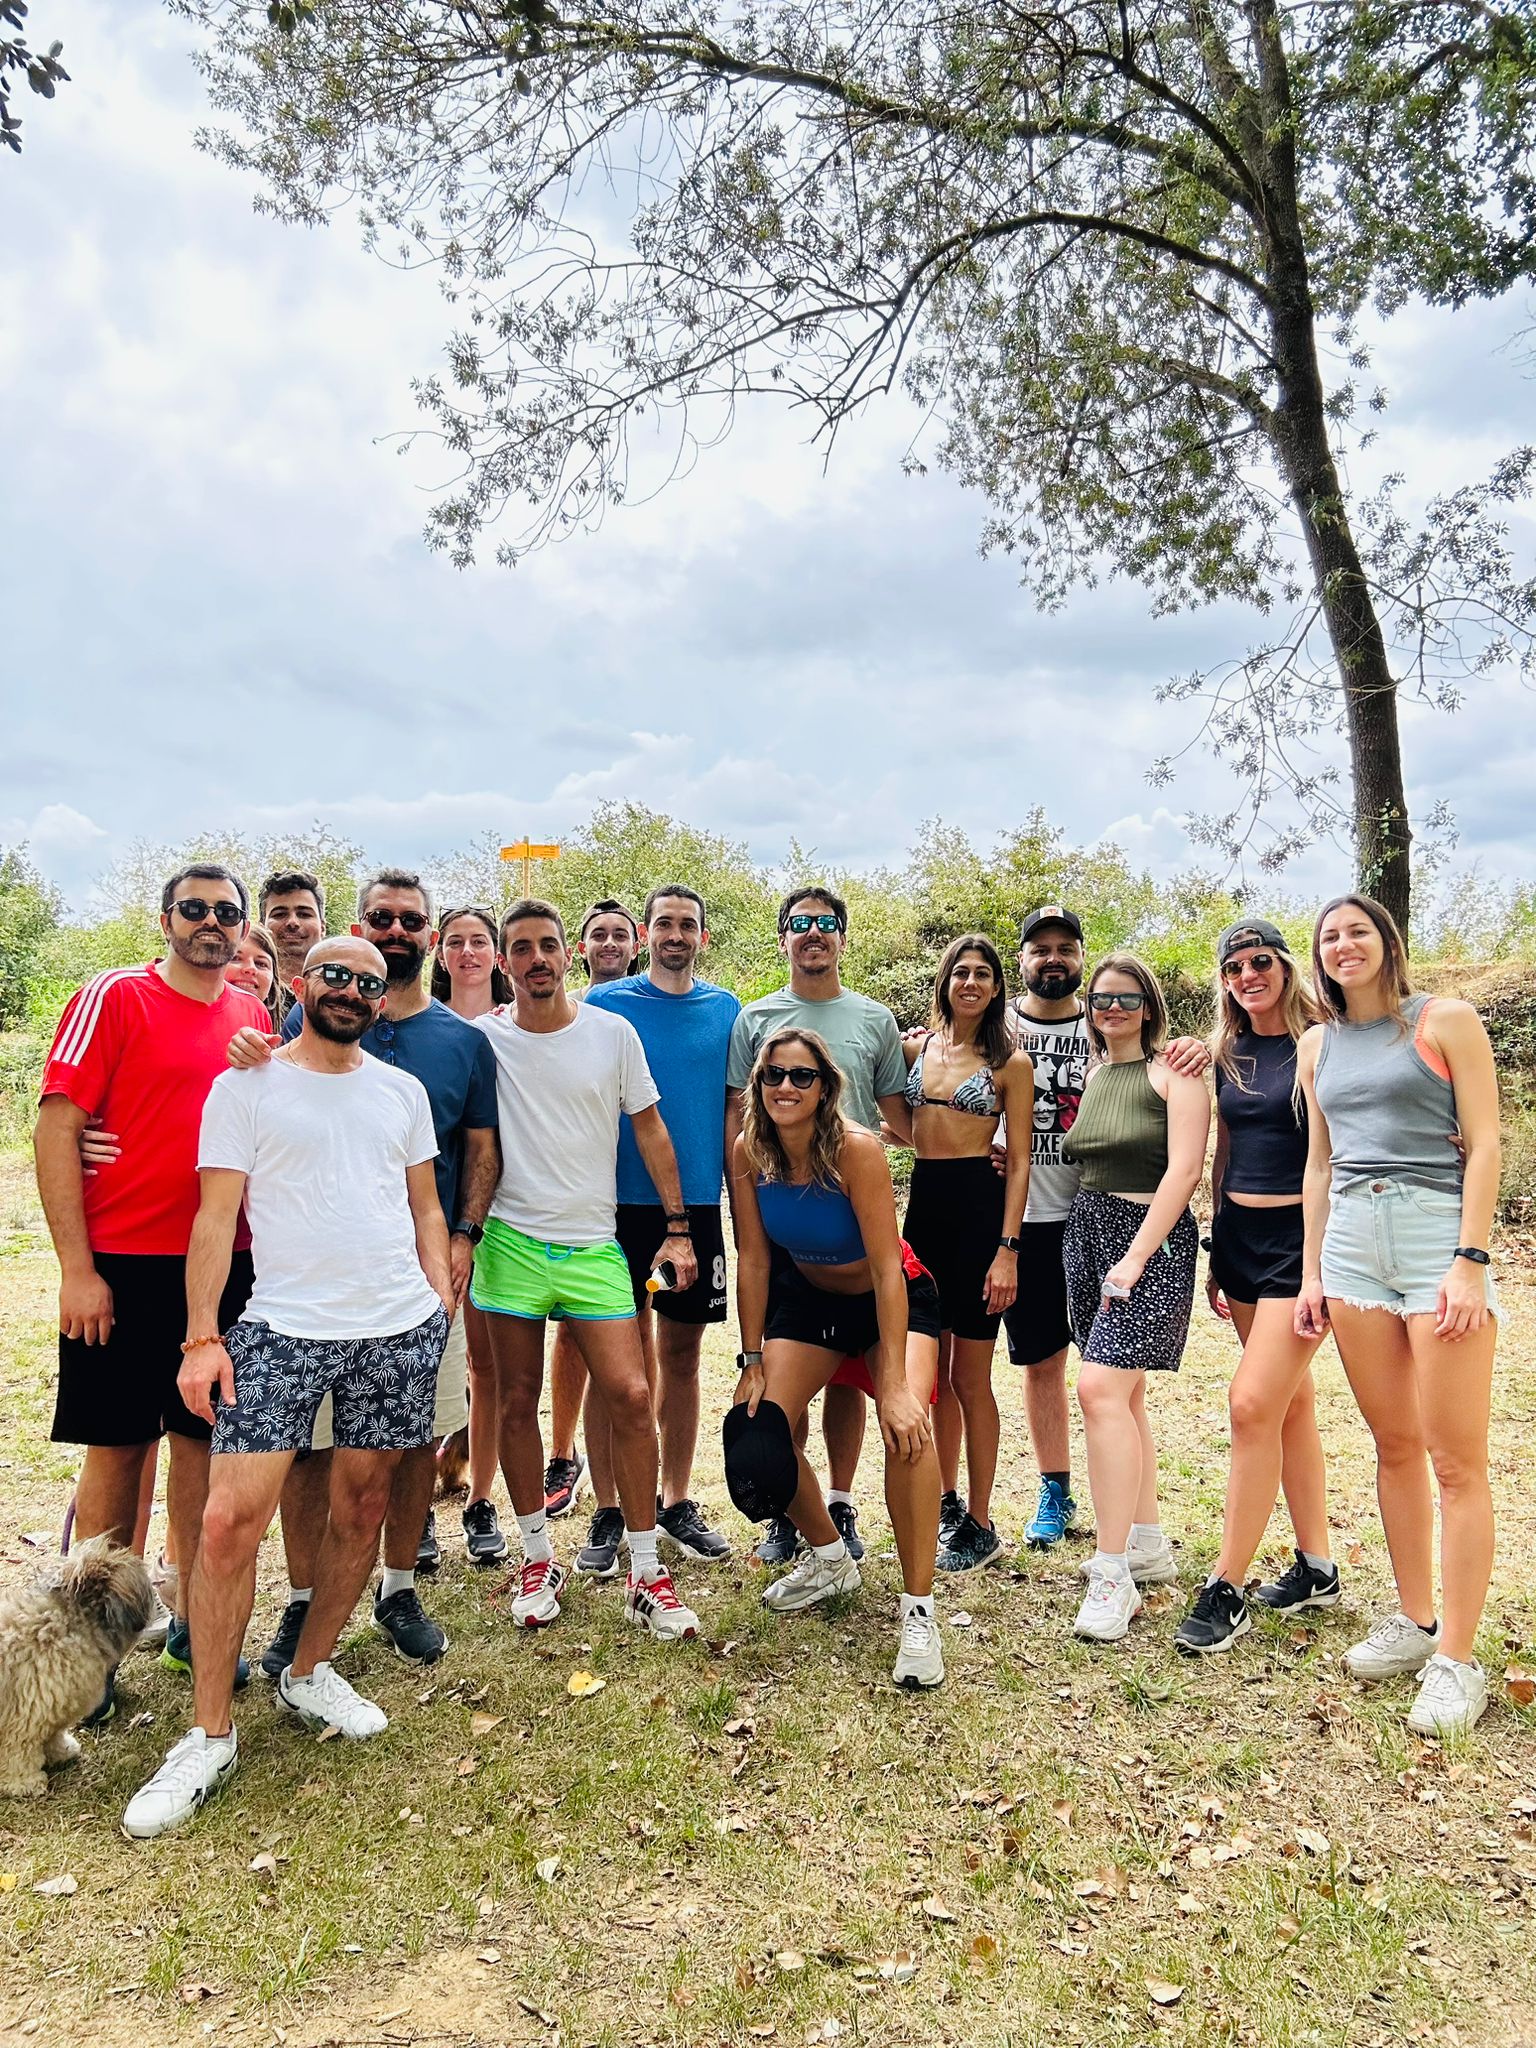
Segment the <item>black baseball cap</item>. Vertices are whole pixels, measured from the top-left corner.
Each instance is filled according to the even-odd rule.
[[[1290,958],[1290,949],[1283,934],[1276,925],[1265,919],[1255,918],[1242,920],[1227,927],[1218,940],[1218,965],[1224,965],[1233,954],[1251,947],[1266,946]]]
[[[744,1402],[732,1407],[725,1416],[722,1431],[726,1485],[734,1505],[748,1520],[765,1521],[784,1514],[799,1488],[799,1468],[790,1425],[782,1407],[763,1399],[751,1416]]]
[[[1059,905],[1047,904],[1027,915],[1021,926],[1018,943],[1022,948],[1041,927],[1054,926],[1065,929],[1081,943],[1083,938],[1081,922],[1074,914]]]

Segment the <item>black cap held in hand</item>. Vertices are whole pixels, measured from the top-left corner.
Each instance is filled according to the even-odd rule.
[[[735,1507],[751,1521],[766,1521],[784,1514],[799,1488],[799,1467],[787,1414],[776,1404],[763,1399],[752,1416],[744,1403],[732,1407],[726,1414],[722,1429],[726,1486]]]

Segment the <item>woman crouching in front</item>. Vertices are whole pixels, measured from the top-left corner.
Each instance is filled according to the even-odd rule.
[[[812,1398],[834,1380],[857,1385],[873,1397],[886,1449],[886,1499],[903,1575],[901,1643],[892,1678],[912,1690],[941,1684],[945,1670],[932,1597],[940,1490],[930,1413],[937,1372],[940,1311],[935,1285],[899,1237],[890,1171],[879,1139],[846,1121],[841,1111],[842,1076],[819,1035],[798,1029],[774,1034],[760,1047],[747,1085],[742,1130],[731,1159],[738,1239],[737,1310],[743,1347],[735,1402],[754,1417],[764,1399],[781,1411],[793,1430]],[[820,1487],[803,1451],[797,1451],[798,1486],[785,1511],[809,1547],[801,1561],[764,1591],[765,1606],[792,1613],[860,1587],[860,1574],[828,1512]]]

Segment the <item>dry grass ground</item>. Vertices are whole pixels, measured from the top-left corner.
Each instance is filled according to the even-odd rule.
[[[133,2048],[165,2042],[550,2044],[828,2042],[1033,2048],[1036,2043],[1511,2044],[1536,2038],[1536,1723],[1502,1695],[1473,1741],[1449,1752],[1405,1732],[1406,1685],[1369,1693],[1346,1679],[1339,1653],[1389,1596],[1364,1434],[1330,1351],[1320,1373],[1345,1607],[1305,1628],[1266,1624],[1216,1667],[1178,1661],[1169,1641],[1184,1595],[1155,1604],[1122,1648],[1095,1651],[1071,1638],[1082,1545],[972,1577],[944,1598],[949,1684],[935,1697],[909,1698],[888,1685],[897,1583],[870,1459],[863,1479],[872,1558],[862,1598],[842,1612],[776,1622],[759,1607],[760,1573],[744,1563],[685,1573],[710,1641],[668,1650],[625,1632],[617,1587],[576,1587],[551,1640],[514,1637],[490,1579],[450,1560],[429,1600],[453,1637],[449,1658],[431,1675],[408,1671],[360,1616],[341,1661],[392,1715],[388,1735],[372,1744],[317,1743],[280,1718],[259,1679],[241,1703],[242,1764],[227,1793],[186,1831],[147,1846],[115,1832],[122,1803],[185,1723],[186,1685],[142,1656],[124,1666],[121,1713],[37,1806],[0,1811],[0,2041]],[[28,1533],[52,1540],[70,1493],[73,1458],[47,1444],[54,1274],[22,1161],[0,1160],[0,1572],[29,1568]],[[1501,1543],[1481,1653],[1501,1678],[1531,1642],[1536,1290],[1508,1276],[1494,1455]],[[1208,1563],[1220,1519],[1230,1341],[1202,1313],[1184,1374],[1155,1392],[1170,1525],[1191,1587]],[[1030,1494],[1015,1376],[998,1366],[1006,1419],[1001,1521],[1016,1539]],[[726,1504],[708,1439],[701,1491],[744,1554],[749,1533]],[[706,1408],[717,1414],[731,1385],[724,1336],[711,1347]],[[252,1637],[269,1627],[281,1596],[273,1543]],[[578,1670],[606,1681],[585,1699],[569,1690]],[[1277,1517],[1267,1557],[1282,1562],[1286,1531]],[[69,1896],[35,1890],[59,1875],[76,1880]]]

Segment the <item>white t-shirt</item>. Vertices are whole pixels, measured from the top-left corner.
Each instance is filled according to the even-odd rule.
[[[1062,1158],[1064,1142],[1077,1117],[1093,1052],[1084,1015],[1050,1023],[1031,1018],[1016,1003],[1010,1004],[1009,1019],[1015,1043],[1031,1058],[1034,1070],[1034,1110],[1031,1140],[1031,1172],[1024,1222],[1058,1222],[1067,1216],[1080,1183],[1081,1167]]]
[[[415,1077],[366,1055],[360,1066],[345,1074],[320,1074],[279,1058],[249,1070],[225,1072],[214,1081],[203,1110],[198,1167],[235,1169],[246,1174],[245,1207],[252,1235],[255,1284],[242,1321],[264,1321],[283,1334],[306,1338],[364,1338],[399,1334],[422,1324],[440,1304],[419,1263],[406,1182],[407,1167],[436,1159],[438,1150],[428,1097]]]
[[[616,1222],[616,1165],[621,1113],[635,1116],[661,1099],[634,1026],[613,1012],[582,1004],[570,1024],[550,1034],[523,1030],[510,1015],[487,1014],[473,1021],[489,1038],[495,1055],[503,1173],[489,1214],[540,1242],[570,1247],[592,1246],[614,1239]]]

